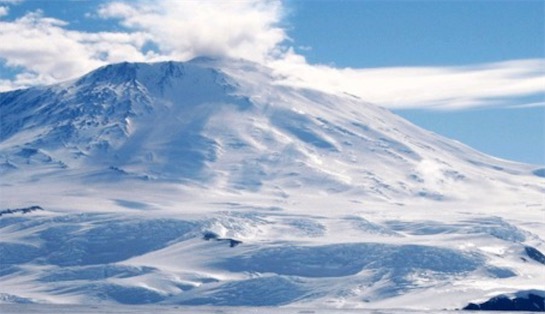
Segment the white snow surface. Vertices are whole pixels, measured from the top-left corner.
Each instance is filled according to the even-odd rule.
[[[76,80],[57,85],[0,93],[0,211],[39,205],[45,210],[5,213],[0,216],[0,303],[107,304],[163,304],[221,306],[261,306],[295,308],[355,308],[454,309],[501,294],[545,290],[545,264],[530,256],[526,247],[545,253],[545,183],[543,167],[497,159],[420,128],[386,110],[347,94],[331,94],[289,86],[272,70],[246,61],[199,58],[189,62],[125,63],[106,66]],[[205,233],[227,240],[203,239]],[[243,242],[231,248],[229,239]]]

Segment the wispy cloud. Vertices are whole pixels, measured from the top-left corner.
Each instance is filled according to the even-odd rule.
[[[428,67],[400,67],[365,69],[339,69],[323,65],[309,65],[302,57],[294,56],[288,60],[284,59],[275,61],[274,68],[287,77],[281,83],[309,88],[316,88],[332,92],[345,92],[389,108],[397,108],[460,109],[469,107],[502,106],[508,105],[513,98],[526,96],[545,95],[545,59],[516,60],[512,61],[464,66]]]
[[[545,107],[545,101],[541,102],[526,103],[513,105],[512,105],[507,108],[514,109],[519,109],[532,108]]]
[[[364,69],[342,68],[308,63],[303,56],[295,53],[288,44],[298,44],[290,39],[285,28],[286,8],[280,0],[202,1],[151,0],[125,1],[117,0],[103,4],[94,12],[89,12],[86,18],[117,21],[118,26],[115,31],[91,33],[75,30],[65,21],[45,16],[40,10],[8,21],[1,18],[9,13],[8,4],[0,6],[0,58],[8,67],[21,70],[15,77],[0,77],[0,91],[32,85],[53,83],[75,77],[104,64],[122,61],[154,61],[170,59],[184,61],[200,55],[223,57],[241,58],[264,64],[274,69],[283,79],[279,83],[334,92],[348,93],[389,108],[413,108],[454,109],[481,106],[510,106],[513,98],[545,95],[545,59],[518,60],[458,67],[399,67]]]

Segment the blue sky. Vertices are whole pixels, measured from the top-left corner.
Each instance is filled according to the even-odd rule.
[[[290,2],[293,9],[290,33],[299,45],[313,47],[305,55],[310,63],[333,63],[338,66],[363,67],[377,67],[435,65],[460,65],[530,58],[543,58],[545,50],[545,1],[404,1],[303,1],[299,0]]]
[[[309,0],[213,2],[161,0],[151,2],[143,0],[125,1],[42,1],[0,0],[0,91],[40,84],[48,84],[78,76],[96,67],[110,62],[129,61],[187,60],[198,55],[240,57],[265,64],[311,85],[335,91],[345,91],[386,107],[428,129],[458,140],[486,153],[502,158],[545,165],[545,1],[313,1]]]

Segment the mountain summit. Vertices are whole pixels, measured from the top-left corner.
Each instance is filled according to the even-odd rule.
[[[2,184],[0,238],[0,302],[92,303],[96,302],[237,305],[306,305],[394,307],[459,308],[497,292],[536,290],[544,279],[540,254],[545,249],[544,190],[543,169],[489,157],[464,145],[419,128],[388,111],[346,94],[331,94],[292,86],[271,69],[246,61],[199,58],[188,62],[123,63],[104,66],[78,79],[55,85],[0,93],[0,179]]]

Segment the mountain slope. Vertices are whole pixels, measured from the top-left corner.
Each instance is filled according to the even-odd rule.
[[[170,180],[206,180],[208,184],[222,184],[226,188],[257,189],[267,182],[284,186],[285,180],[305,187],[320,180],[330,183],[319,185],[329,191],[343,191],[353,189],[382,198],[404,195],[438,198],[447,197],[453,186],[466,186],[468,181],[477,181],[478,185],[505,175],[533,176],[529,167],[490,158],[461,145],[422,130],[384,110],[351,98],[324,94],[317,91],[296,89],[276,84],[272,72],[253,64],[233,61],[220,70],[217,61],[199,59],[189,63],[130,64],[126,63],[104,67],[76,81],[51,87],[5,93],[2,98],[2,150],[7,158],[2,167],[8,169],[26,164],[33,160],[48,160],[67,171],[85,166],[101,171],[112,168],[141,177]]]
[[[46,209],[22,217],[21,210],[0,216],[0,252],[1,300],[56,302],[180,303],[185,304],[254,305],[318,304],[333,306],[419,306],[429,308],[460,307],[489,293],[540,289],[544,265],[528,255],[525,247],[544,252],[545,183],[537,167],[496,159],[417,127],[387,111],[348,95],[335,95],[289,86],[271,69],[241,60],[214,60],[202,58],[188,62],[126,63],[105,66],[71,82],[0,94],[1,205],[4,209],[38,205]],[[421,301],[433,295],[444,300]]]

